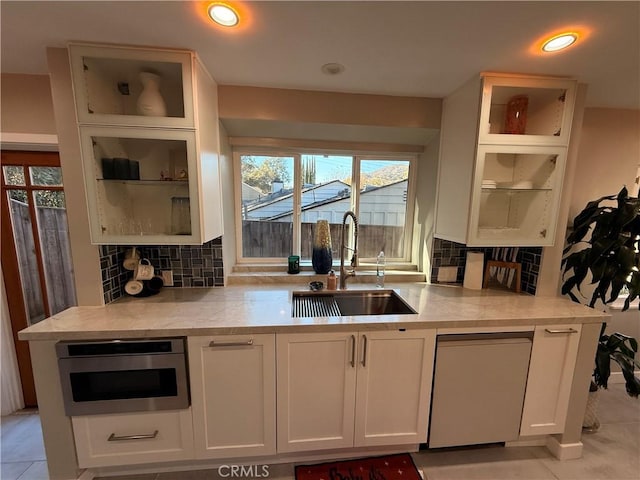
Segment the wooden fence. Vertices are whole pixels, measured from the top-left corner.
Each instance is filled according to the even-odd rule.
[[[268,257],[286,257],[292,253],[292,235],[293,227],[291,223],[283,222],[253,221],[243,221],[243,256],[247,258]],[[377,256],[382,248],[385,252],[385,256],[389,258],[404,258],[404,228],[395,226],[365,225],[359,225],[358,234],[358,252],[360,258],[372,258]],[[301,257],[305,259],[311,258],[312,249],[315,227],[315,223],[301,223]],[[333,254],[334,260],[339,258],[341,224],[330,224]],[[347,226],[347,235],[352,227],[350,222]],[[351,255],[345,253],[345,257],[350,259]]]
[[[61,208],[43,207],[36,207],[46,282],[51,314],[57,313],[77,303],[75,289],[67,224],[66,210]],[[35,323],[45,317],[41,293],[30,214],[28,205],[19,201],[11,200],[11,210],[17,254],[26,306],[31,323]]]

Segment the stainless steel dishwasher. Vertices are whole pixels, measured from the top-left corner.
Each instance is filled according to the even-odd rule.
[[[428,447],[432,448],[512,441],[518,439],[532,342],[533,332],[510,332],[503,333],[463,334],[441,335],[437,336],[435,368]]]

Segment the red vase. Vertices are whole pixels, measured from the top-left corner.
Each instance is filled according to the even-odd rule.
[[[513,97],[508,101],[506,109],[504,129],[504,134],[525,134],[527,117],[528,97],[525,95],[519,95]]]

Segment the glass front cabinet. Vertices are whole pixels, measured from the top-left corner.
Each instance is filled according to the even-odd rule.
[[[527,77],[504,77],[484,74],[482,82],[481,112],[478,130],[479,144],[548,145],[564,146],[568,145],[575,100],[575,81],[566,79]]]
[[[558,207],[565,162],[565,149],[556,147],[534,146],[529,147],[482,145],[478,147],[468,237],[469,244],[489,246],[505,244],[518,245],[544,245],[555,237],[555,218]]]
[[[216,86],[192,52],[84,45],[71,45],[70,50],[73,82],[82,152],[92,243],[125,245],[164,244],[200,244],[222,235]]]
[[[576,93],[576,81],[564,79],[515,75],[484,74],[462,87],[444,100],[437,202],[436,237],[473,246],[551,246],[554,242]],[[468,189],[459,189],[460,185],[468,185]]]

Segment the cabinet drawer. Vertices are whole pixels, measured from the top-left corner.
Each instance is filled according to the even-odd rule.
[[[147,412],[72,417],[72,421],[79,465],[81,468],[180,460],[193,458],[193,437],[191,409],[177,411]]]

